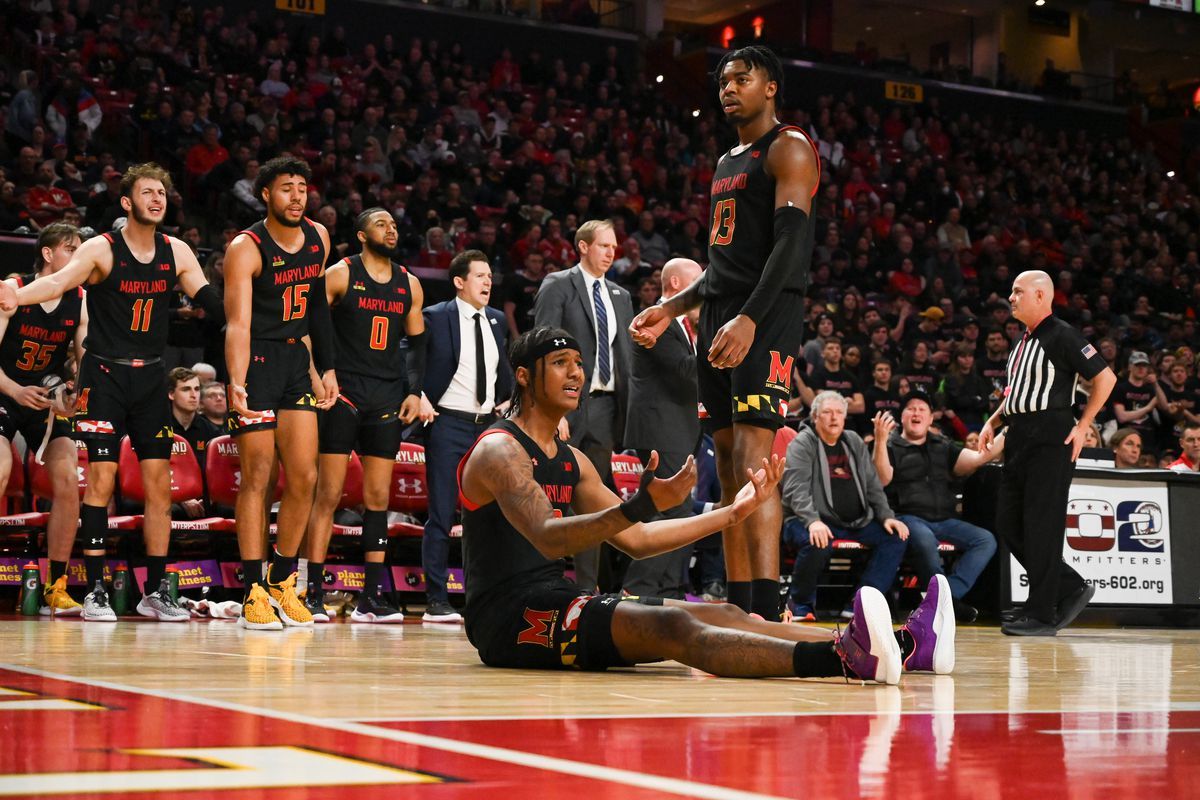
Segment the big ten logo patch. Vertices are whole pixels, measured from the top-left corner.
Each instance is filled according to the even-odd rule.
[[[1163,553],[1165,540],[1162,509],[1157,503],[1134,500],[1118,502],[1116,517],[1117,521],[1117,541],[1119,550],[1125,552]]]
[[[771,360],[769,373],[766,382],[766,386],[771,389],[790,391],[794,360],[794,356],[781,357],[779,351],[771,350],[770,354]]]
[[[1066,523],[1066,539],[1071,549],[1087,552],[1100,552],[1112,549],[1116,540],[1115,513],[1111,504],[1103,500],[1087,499],[1070,500],[1067,508]]]

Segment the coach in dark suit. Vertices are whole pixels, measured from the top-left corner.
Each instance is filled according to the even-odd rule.
[[[427,347],[422,408],[424,418],[433,417],[427,433],[426,462],[429,508],[422,546],[422,558],[426,581],[427,609],[423,620],[431,622],[462,622],[462,618],[448,602],[447,587],[449,535],[457,500],[457,464],[478,437],[496,418],[496,406],[507,400],[512,386],[512,374],[506,354],[506,323],[503,313],[487,305],[493,285],[490,265],[485,253],[471,249],[454,256],[448,271],[457,293],[454,299],[424,308]]]
[[[563,272],[546,275],[535,299],[535,325],[564,328],[580,342],[587,384],[578,409],[566,417],[559,435],[583,451],[593,463],[605,483],[611,486],[611,457],[622,436],[627,409],[632,342],[627,330],[634,314],[628,291],[604,279],[615,257],[616,240],[612,225],[606,220],[590,220],[579,227],[574,243],[580,256],[580,263]],[[576,579],[584,589],[595,589],[598,576],[598,550],[594,549],[575,556]]]
[[[625,426],[624,447],[635,449],[645,465],[652,451],[658,451],[657,476],[666,477],[676,474],[695,450],[700,436],[698,412],[697,370],[691,323],[686,317],[680,317],[663,332],[654,348],[633,347],[630,398],[634,412],[629,415]],[[629,594],[685,599],[686,571],[691,546],[632,562],[626,572],[623,587]],[[700,265],[689,259],[676,258],[667,262],[662,271],[662,296],[665,301],[688,286],[702,274]],[[680,518],[692,515],[692,501],[689,497],[685,502],[662,513],[663,518]]]

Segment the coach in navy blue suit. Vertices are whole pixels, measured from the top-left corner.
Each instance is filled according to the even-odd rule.
[[[496,418],[496,406],[507,399],[512,387],[512,373],[507,359],[505,316],[487,305],[493,282],[488,257],[480,251],[468,250],[454,256],[448,271],[457,293],[454,299],[424,308],[427,347],[424,383],[425,402],[432,403],[434,418],[427,432],[426,455],[429,513],[421,546],[428,604],[423,620],[431,622],[462,622],[462,618],[448,602],[447,587],[449,535],[457,500],[457,464],[476,439]]]

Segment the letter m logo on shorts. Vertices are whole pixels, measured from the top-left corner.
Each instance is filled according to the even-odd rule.
[[[550,640],[550,632],[555,620],[556,611],[552,610],[545,611],[526,608],[523,619],[530,626],[519,633],[517,639],[517,644],[532,644],[548,648],[552,646]]]
[[[794,356],[789,356],[785,359],[781,358],[779,351],[770,350],[771,362],[769,375],[766,382],[769,385],[781,385],[786,388],[790,389],[791,376],[793,367],[794,360]]]

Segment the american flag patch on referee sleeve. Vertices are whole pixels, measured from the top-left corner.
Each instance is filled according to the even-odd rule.
[[[1094,346],[1089,343],[1082,350],[1082,355],[1086,358],[1090,358],[1096,355],[1097,352]]]

